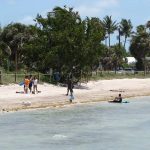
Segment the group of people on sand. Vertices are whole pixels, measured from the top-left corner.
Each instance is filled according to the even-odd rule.
[[[24,93],[26,93],[27,95],[28,91],[33,94],[38,93],[37,84],[38,86],[38,80],[36,76],[33,77],[32,75],[28,76],[25,76],[24,83]],[[74,85],[72,79],[73,78],[68,78],[67,81],[67,91],[66,96],[67,96],[69,95],[69,98],[71,104],[73,99],[74,99],[73,92]],[[119,97],[117,97],[113,100],[108,102],[122,103],[122,97],[120,93],[118,96]],[[70,95],[68,94],[70,93]]]
[[[38,93],[37,84],[38,86],[38,80],[36,76],[33,77],[32,75],[28,76],[25,76],[24,83],[24,93],[26,93],[27,95],[28,91],[31,91],[29,92],[33,94]]]

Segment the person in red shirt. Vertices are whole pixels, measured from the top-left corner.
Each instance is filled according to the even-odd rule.
[[[24,80],[24,90],[27,95],[28,91],[29,85],[30,83],[30,79],[29,81],[28,76],[26,76]]]

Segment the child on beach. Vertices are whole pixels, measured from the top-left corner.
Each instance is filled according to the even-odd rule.
[[[31,74],[29,81],[30,79],[29,88],[31,94],[32,90],[33,79]]]
[[[25,76],[24,83],[24,90],[27,95],[28,91],[30,80],[29,81],[28,76]]]
[[[38,82],[38,79],[35,77],[34,76],[33,83],[33,94],[35,94],[35,90],[38,94],[37,86]]]

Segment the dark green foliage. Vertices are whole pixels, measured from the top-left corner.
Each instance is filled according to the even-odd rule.
[[[144,68],[144,64],[145,58],[150,56],[150,34],[147,32],[146,27],[147,26],[141,25],[137,27],[137,31],[135,35],[132,38],[130,47],[130,51],[132,55],[136,58],[138,62],[137,63],[137,67],[139,70],[143,70]]]
[[[103,21],[103,25],[105,29],[105,31],[108,36],[109,42],[109,48],[110,46],[110,35],[114,33],[115,30],[117,30],[117,24],[118,26],[117,22],[112,20],[112,16],[106,16]]]
[[[132,24],[130,20],[122,19],[120,25],[120,30],[121,36],[124,36],[124,47],[125,49],[126,42],[128,37],[130,37],[132,32],[132,28],[133,28]]]
[[[106,16],[102,22],[99,18],[86,18],[82,20],[78,12],[76,12],[71,8],[64,7],[64,8],[59,7],[55,7],[52,12],[48,12],[46,17],[42,17],[39,13],[35,19],[35,25],[31,25],[29,26],[18,23],[13,23],[8,25],[1,30],[0,31],[0,64],[1,66],[13,71],[17,71],[21,69],[28,71],[36,71],[44,73],[48,73],[51,67],[54,72],[59,72],[61,75],[61,82],[65,82],[68,74],[71,74],[74,82],[78,82],[81,78],[81,76],[88,76],[92,74],[91,72],[99,68],[100,64],[102,64],[102,68],[106,69],[114,69],[122,65],[122,60],[125,55],[125,51],[121,44],[121,43],[110,47],[110,36],[117,28],[117,22],[112,20],[111,16]],[[109,47],[103,44],[102,44],[106,36],[109,36]],[[126,38],[129,37],[129,31],[125,27],[123,35],[126,35]],[[50,80],[49,76],[43,77],[46,82]],[[127,22],[131,25],[130,21]]]

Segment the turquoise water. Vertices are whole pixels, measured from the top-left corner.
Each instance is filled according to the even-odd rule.
[[[93,104],[85,105],[77,105],[73,107],[69,107],[57,109],[43,110],[33,111],[27,112],[5,113],[0,115],[0,150],[93,150],[145,150],[149,150],[150,144],[149,140],[150,138],[150,97],[144,97],[140,98],[137,98],[129,103],[125,104],[111,104],[106,102],[102,103]]]

